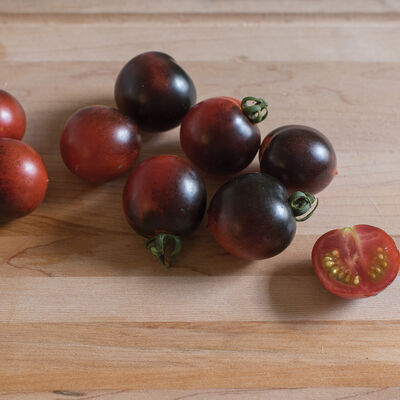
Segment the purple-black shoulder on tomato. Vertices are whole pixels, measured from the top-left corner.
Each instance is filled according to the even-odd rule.
[[[143,161],[133,170],[126,183],[123,194],[123,204],[126,217],[132,228],[142,236],[149,238],[147,245],[155,256],[165,264],[172,264],[173,260],[180,249],[180,238],[191,234],[199,225],[204,215],[206,206],[206,191],[204,183],[200,176],[186,160],[174,155],[159,155]],[[171,254],[167,254],[168,246],[171,246]]]
[[[173,58],[164,53],[152,51],[140,54],[132,59],[123,67],[118,76],[115,85],[115,100],[118,107],[121,111],[133,118],[141,130],[151,132],[162,132],[178,126],[187,112],[196,101],[196,90],[193,82],[189,75],[177,64]]]
[[[316,194],[324,189],[332,180],[337,173],[337,166],[336,155],[333,147],[327,137],[317,130],[308,126],[296,125],[286,125],[278,128],[269,133],[262,142],[259,154],[261,172],[267,173],[275,177],[283,183],[289,192],[300,191]]]
[[[271,176],[261,173],[248,173],[233,178],[220,187],[212,199],[208,211],[208,227],[216,240],[226,251],[240,258],[249,260],[270,258],[280,253],[289,246],[296,232],[296,221],[305,220],[309,215],[302,219],[295,218],[306,213],[312,208],[315,199],[314,196],[298,192],[289,197],[285,188],[278,180]]]
[[[229,97],[215,97],[203,101],[195,105],[186,115],[182,123],[180,133],[180,140],[183,151],[195,166],[209,174],[218,175],[233,175],[248,166],[257,154],[260,144],[261,136],[260,131],[256,123],[261,122],[268,115],[267,103],[262,99],[251,97],[246,97],[242,101]]]

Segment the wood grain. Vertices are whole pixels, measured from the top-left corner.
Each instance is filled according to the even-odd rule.
[[[153,276],[143,277],[74,277],[45,279],[40,277],[4,278],[0,281],[0,322],[57,322],[138,321],[142,322],[153,321],[285,321],[320,320],[324,321],[347,320],[395,320],[398,316],[400,300],[396,294],[400,288],[400,281],[397,281],[375,298],[369,298],[358,301],[351,301],[335,297],[323,289],[315,276],[282,276],[277,274],[265,277],[252,276],[184,277]]]
[[[315,323],[275,323],[217,322],[211,325],[207,323],[112,323],[103,321],[98,323],[62,324],[1,324],[0,345],[1,360],[7,361],[8,366],[0,368],[0,375],[10,390],[22,390],[28,386],[33,390],[44,391],[54,388],[73,388],[79,392],[101,388],[110,390],[125,387],[133,389],[195,389],[205,385],[209,388],[225,388],[233,385],[237,388],[325,387],[354,386],[353,366],[357,366],[357,382],[362,387],[387,387],[400,379],[400,371],[396,366],[400,341],[400,323],[387,321],[384,325],[379,322]]]
[[[161,13],[165,14],[172,13],[203,13],[207,14],[214,13],[294,13],[350,13],[354,12],[371,13],[387,13],[400,11],[400,6],[397,0],[337,0],[333,3],[329,0],[302,0],[300,6],[297,0],[248,0],[244,1],[238,0],[209,0],[205,1],[189,0],[161,0],[154,2],[148,2],[140,0],[115,0],[111,2],[107,0],[71,0],[58,2],[50,0],[3,0],[0,4],[0,12],[25,13],[87,13],[101,14],[108,13],[141,13],[156,14]]]
[[[7,15],[3,17],[3,22],[0,26],[0,60],[9,61],[106,61],[111,60],[125,62],[133,55],[152,49],[160,50],[173,54],[178,61],[264,61],[325,62],[400,62],[400,45],[398,39],[398,17],[391,19],[385,23],[370,21],[346,19],[331,23],[313,18],[309,20],[268,20],[246,21],[246,15],[238,15],[234,18],[219,22],[206,16],[194,21],[187,17],[178,15],[173,19],[158,19],[142,16],[133,19],[121,17],[114,19],[85,17],[57,18],[53,16],[40,16],[32,21],[31,16],[14,19]],[[40,43],[40,46],[32,46],[32,42]],[[359,37],[365,45],[360,45]]]
[[[306,1],[209,1],[181,0],[150,2],[135,0],[96,1],[2,0],[0,4],[0,87],[10,91],[21,101],[28,115],[28,130],[24,140],[41,152],[49,171],[50,185],[46,200],[32,215],[15,221],[0,220],[0,400],[113,399],[234,399],[391,400],[400,398],[400,307],[399,280],[375,298],[351,302],[336,298],[324,290],[314,275],[309,255],[316,238],[327,230],[363,222],[382,227],[400,244],[399,96],[400,88],[400,3],[394,0]],[[101,186],[88,185],[71,174],[63,164],[58,149],[59,135],[68,116],[80,107],[92,104],[114,105],[113,82],[122,65],[139,52],[156,49],[172,54],[191,75],[197,86],[199,100],[218,95],[241,97],[248,95],[264,96],[270,104],[270,116],[261,126],[263,136],[281,124],[296,123],[310,125],[327,134],[338,154],[339,174],[320,196],[320,207],[309,221],[299,224],[295,241],[282,255],[268,260],[247,263],[225,253],[208,234],[206,217],[198,231],[184,241],[184,249],[175,268],[165,270],[144,249],[144,240],[128,227],[121,210],[121,195],[126,176]],[[181,154],[177,129],[158,135],[144,135],[140,160],[162,153]],[[205,177],[209,199],[225,179]],[[257,159],[246,171],[258,171]]]
[[[309,389],[220,389],[198,390],[128,390],[90,391],[80,392],[65,390],[56,390],[52,392],[33,392],[28,393],[16,392],[0,392],[0,398],[4,398],[8,400],[65,400],[69,399],[90,400],[94,399],[107,400],[174,400],[193,399],[197,400],[222,399],[237,399],[244,398],[248,400],[257,400],[261,399],[276,400],[284,399],[289,400],[363,400],[368,396],[368,400],[390,400],[397,399],[400,394],[400,388],[326,388],[322,389],[313,388]]]

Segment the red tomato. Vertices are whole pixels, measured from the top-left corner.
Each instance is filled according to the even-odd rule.
[[[4,90],[0,90],[0,138],[10,138],[14,139],[21,140],[24,135],[26,127],[26,118],[25,113],[20,103],[10,94]]]
[[[0,214],[7,217],[20,217],[28,214],[40,205],[46,193],[48,182],[48,176],[46,168],[39,154],[30,146],[18,140],[4,138],[0,140]]]
[[[193,232],[199,225],[204,215],[207,199],[205,186],[201,177],[186,160],[174,155],[158,155],[143,161],[131,173],[126,183],[123,194],[123,206],[126,218],[133,229],[141,235],[150,238],[145,244],[155,257],[160,259],[162,263],[168,266],[172,265],[181,247],[180,237],[186,236]]]
[[[70,117],[65,126],[61,137],[60,148],[62,157],[67,167],[76,175],[89,182],[100,183],[108,181],[118,177],[129,169],[137,159],[140,149],[140,138],[136,124],[131,119],[115,109],[104,106],[91,106],[79,110]]]
[[[381,229],[367,225],[358,225],[348,228],[331,230],[319,238],[312,249],[312,261],[316,274],[325,288],[335,295],[346,298],[358,298],[372,296],[377,294],[388,286],[395,278],[399,270],[400,254],[392,238]]]
[[[246,98],[241,101],[228,97],[215,97],[203,101],[191,108],[184,118],[180,130],[180,140],[183,151],[195,166],[209,174],[218,175],[229,175],[237,173],[249,165],[259,150],[261,134],[256,123],[262,121],[267,115],[267,104],[263,99]],[[257,104],[248,105],[249,99]]]

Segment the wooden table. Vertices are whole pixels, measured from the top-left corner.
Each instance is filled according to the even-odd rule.
[[[325,292],[314,275],[309,255],[316,237],[330,229],[364,222],[386,229],[400,245],[400,5],[398,1],[358,0],[215,1],[71,0],[67,2],[2,0],[0,4],[0,87],[12,92],[24,105],[29,122],[25,140],[42,154],[51,180],[46,200],[32,215],[0,227],[0,400],[97,399],[105,400],[146,399],[333,399],[400,399],[400,279],[374,299],[344,301]],[[317,127],[329,137],[337,150],[339,174],[320,196],[320,208],[311,220],[298,225],[298,233],[292,246],[274,259],[247,263],[225,253],[208,234],[205,220],[199,230],[185,242],[177,267],[166,270],[144,250],[144,239],[135,234],[126,223],[121,208],[121,193],[126,176],[101,186],[88,185],[68,172],[58,152],[59,135],[68,116],[80,107],[93,104],[113,105],[113,84],[119,69],[132,57],[147,50],[161,50],[174,56],[195,80],[199,100],[216,95],[265,97],[270,104],[270,115],[261,128],[264,135],[282,124],[299,123]],[[177,130],[163,134],[146,135],[140,160],[162,153],[181,154]],[[211,197],[223,179],[207,179],[208,193]],[[258,170],[256,161],[247,170]]]

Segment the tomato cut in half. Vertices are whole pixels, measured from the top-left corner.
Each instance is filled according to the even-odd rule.
[[[399,270],[400,254],[392,238],[381,229],[368,225],[354,225],[356,226],[332,230],[319,237],[312,250],[312,261],[316,274],[325,288],[332,293],[343,298],[357,298],[374,296],[387,287],[395,278]]]

